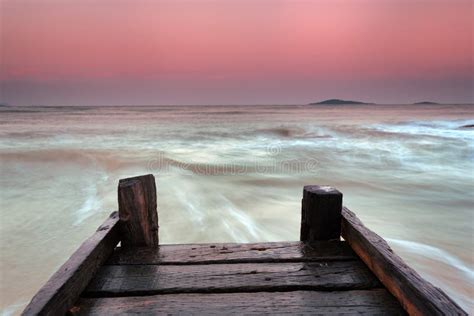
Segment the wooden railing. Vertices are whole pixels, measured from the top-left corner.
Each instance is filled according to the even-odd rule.
[[[468,315],[442,291],[423,279],[412,269],[403,262],[382,238],[364,226],[355,214],[342,205],[342,193],[330,186],[304,186],[303,195],[300,241],[309,243],[332,240],[340,240],[341,236],[392,294],[396,297],[406,311],[412,315]],[[78,298],[100,267],[112,253],[119,242],[123,248],[158,247],[158,216],[156,208],[156,189],[153,174],[120,180],[118,188],[118,197],[119,211],[112,213],[90,238],[86,240],[61,268],[55,273],[33,298],[22,315],[58,315],[66,313]]]

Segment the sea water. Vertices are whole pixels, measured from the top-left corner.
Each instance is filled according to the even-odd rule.
[[[321,106],[295,105],[288,106],[260,105],[252,106],[5,107],[0,108],[1,205],[0,232],[0,307],[4,314],[18,314],[40,287],[73,252],[117,207],[116,191],[119,178],[151,173],[156,176],[161,243],[286,241],[299,239],[300,207],[303,186],[307,184],[324,184],[334,186],[344,193],[344,204],[354,211],[368,227],[384,237],[399,254],[426,279],[443,289],[468,311],[473,311],[474,267],[473,203],[474,175],[474,129],[465,125],[474,124],[474,105],[349,105]]]

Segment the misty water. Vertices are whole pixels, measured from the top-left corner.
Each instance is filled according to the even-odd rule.
[[[305,184],[329,184],[344,192],[344,204],[354,211],[367,226],[385,238],[400,255],[425,278],[441,288],[467,310],[473,311],[474,265],[473,205],[474,177],[474,128],[462,127],[474,123],[474,105],[429,105],[269,106],[58,107],[0,107],[1,201],[0,237],[1,243],[0,309],[7,315],[19,313],[39,288],[69,256],[116,208],[116,187],[120,178],[149,173],[156,176],[161,243],[245,242],[299,240],[301,190]]]

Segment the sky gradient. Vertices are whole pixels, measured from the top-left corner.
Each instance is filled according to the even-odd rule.
[[[0,0],[1,40],[0,101],[16,105],[45,104],[51,105],[204,104],[298,104],[330,98],[354,99],[383,103],[408,103],[427,100],[443,102],[473,103],[473,2],[469,0],[316,0],[312,1],[282,0]]]

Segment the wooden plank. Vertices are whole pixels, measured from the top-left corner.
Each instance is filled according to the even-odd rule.
[[[157,247],[159,242],[158,237],[158,221],[155,180],[154,175],[147,175],[124,179],[120,179],[118,187],[118,195],[119,215],[121,223],[121,245],[125,248],[129,247],[131,248],[143,246],[152,247]]]
[[[367,289],[381,287],[380,283],[361,261],[341,261],[343,262],[299,263],[267,263],[184,265],[114,265],[102,267],[86,289],[82,296],[95,297],[149,295],[163,293],[212,293],[308,290],[328,290]]]
[[[146,315],[150,314],[157,315],[213,315],[232,314],[236,315],[249,314],[261,314],[278,315],[283,314],[300,315],[304,314],[317,315],[352,315],[356,314],[369,315],[405,315],[404,311],[396,300],[384,288],[374,290],[329,292],[305,291],[283,292],[237,293],[227,294],[182,294],[160,295],[139,297],[101,298],[82,298],[72,310],[73,314],[82,315]]]
[[[128,250],[127,249],[117,248],[106,264],[198,264],[221,263],[280,262],[314,261],[351,260],[358,260],[358,258],[347,243],[339,241],[330,241],[328,242],[314,242],[310,243],[296,242],[281,242],[259,243],[240,244],[232,243],[194,244],[180,245],[161,245],[156,249],[150,249],[144,248]]]
[[[59,269],[37,293],[23,312],[23,315],[60,315],[65,313],[76,301],[98,269],[106,260],[113,251],[119,240],[119,220],[117,212],[113,212],[110,216],[97,230],[94,234],[85,241]]]
[[[394,253],[385,240],[364,226],[354,213],[347,208],[343,208],[342,215],[342,236],[391,293],[398,299],[407,312],[411,315],[467,315],[467,313],[463,310],[441,290],[422,278],[412,269],[398,256]]]
[[[304,187],[303,191],[302,208],[300,239],[302,241],[333,240],[340,240],[341,224],[342,194],[337,189],[327,186],[309,185]]]

